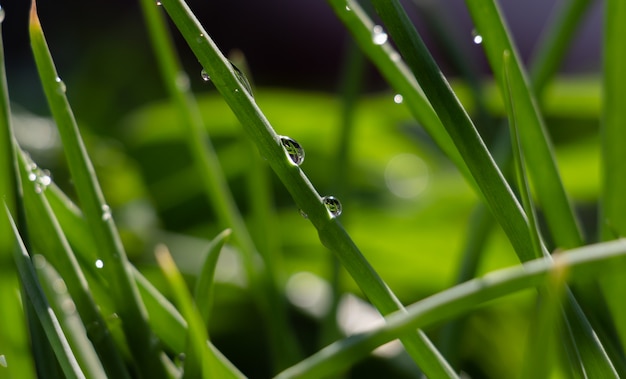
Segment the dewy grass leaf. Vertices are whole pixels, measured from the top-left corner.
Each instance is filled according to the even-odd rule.
[[[257,146],[261,155],[266,159],[292,196],[298,206],[306,215],[316,228],[323,244],[335,253],[372,303],[378,308],[381,313],[386,314],[402,308],[401,304],[360,252],[336,218],[336,213],[330,212],[324,201],[313,187],[299,166],[290,159],[283,148],[281,140],[238,78],[230,64],[207,34],[186,4],[179,0],[163,0],[163,5],[228,105],[233,111],[249,136]],[[402,341],[409,352],[429,377],[457,377],[453,371],[422,332],[410,334],[402,337]]]
[[[626,235],[626,149],[624,145],[626,141],[626,111],[623,106],[626,98],[626,73],[624,69],[624,63],[626,59],[626,44],[624,38],[626,31],[626,2],[617,0],[610,0],[605,2],[604,31],[604,59],[603,96],[604,106],[601,121],[602,167],[602,188],[600,196],[599,227],[600,239],[607,240]],[[603,276],[600,280],[608,304],[617,328],[622,348],[626,350],[626,308],[623,301],[626,284],[626,279],[623,274]],[[626,265],[622,267],[622,272],[626,269]]]
[[[25,161],[24,156],[20,153],[18,160],[20,164],[25,206],[27,211],[30,232],[35,241],[33,245],[39,245],[39,249],[55,267],[64,280],[87,330],[89,339],[93,342],[95,348],[109,377],[122,378],[129,377],[122,359],[96,303],[92,297],[85,278],[70,246],[43,193],[45,190],[35,183],[41,178],[31,179],[32,175],[38,176],[34,171],[29,170],[31,163]]]
[[[115,226],[111,218],[109,208],[106,204],[92,165],[80,136],[77,125],[65,94],[65,85],[58,76],[37,16],[35,1],[31,7],[30,29],[31,44],[41,81],[53,116],[56,122],[63,144],[69,167],[81,205],[91,232],[96,242],[105,265],[103,269],[109,277],[112,298],[115,302],[116,310],[122,320],[122,325],[138,368],[144,375],[153,378],[166,378],[165,371],[160,359],[160,349],[148,325],[145,312],[127,264],[127,259]]]
[[[19,233],[6,207],[4,207],[6,217],[10,218],[13,234],[18,248],[14,250],[14,257],[22,284],[28,297],[29,298],[23,300],[31,303],[39,320],[54,351],[56,357],[66,377],[70,379],[77,378],[86,378],[81,369],[63,332],[56,316],[48,304],[34,269],[33,264]]]
[[[462,156],[494,216],[504,230],[521,260],[525,261],[536,257],[528,232],[527,221],[520,206],[496,165],[469,117],[436,64],[399,2],[395,0],[373,0],[378,13],[389,29],[390,33],[427,97]]]
[[[161,245],[156,248],[155,254],[157,261],[167,280],[173,291],[175,297],[188,324],[189,329],[188,333],[191,349],[187,351],[187,355],[194,354],[199,358],[192,361],[200,366],[192,366],[191,362],[185,361],[184,377],[189,378],[244,378],[243,374],[238,371],[227,361],[222,357],[218,356],[207,343],[208,339],[207,332],[203,324],[202,319],[197,309],[194,305],[190,294],[183,279],[166,247]]]
[[[626,239],[587,246],[560,253],[555,259],[539,258],[511,268],[502,269],[435,294],[425,299],[406,307],[406,312],[396,312],[386,317],[386,324],[372,331],[355,335],[333,343],[307,359],[277,375],[275,379],[300,378],[319,378],[338,372],[368,355],[375,348],[396,338],[407,330],[425,327],[460,314],[465,313],[491,301],[527,288],[544,285],[549,277],[557,270],[566,270],[568,281],[586,281],[601,273],[605,273],[626,260]],[[614,375],[596,376],[588,372],[593,377],[603,378],[614,377]]]
[[[503,72],[502,55],[505,50],[511,53],[511,69],[509,73],[512,95],[515,99],[514,105],[520,127],[519,131],[522,145],[528,147],[525,159],[536,191],[536,195],[544,213],[553,239],[559,248],[569,248],[583,245],[583,238],[575,215],[565,192],[554,156],[554,151],[550,138],[545,129],[543,120],[515,48],[512,44],[503,19],[494,0],[465,1],[474,20],[477,31],[483,38],[481,45],[483,46],[501,93],[506,91]]]
[[[213,206],[221,223],[224,228],[232,228],[234,232],[234,239],[243,252],[245,268],[255,294],[254,298],[260,308],[265,315],[273,352],[272,356],[278,369],[285,367],[300,359],[299,347],[287,320],[286,304],[277,292],[278,285],[271,269],[273,263],[271,256],[262,256],[266,270],[259,269],[255,262],[258,258],[258,253],[271,253],[262,249],[258,250],[229,189],[220,164],[203,124],[197,105],[190,92],[189,79],[182,70],[175,54],[175,50],[159,8],[153,0],[141,0],[142,6],[162,77],[171,98],[178,109],[185,132],[185,139],[195,167],[195,175],[203,186],[204,193],[209,203]],[[251,94],[250,85],[241,71],[231,63],[230,68],[245,92]]]

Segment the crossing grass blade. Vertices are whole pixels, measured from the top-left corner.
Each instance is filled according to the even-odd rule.
[[[541,258],[527,262],[520,266],[498,270],[481,277],[440,292],[406,307],[406,312],[397,312],[386,317],[386,324],[372,331],[352,336],[334,343],[296,365],[277,375],[275,379],[300,378],[316,378],[328,376],[338,372],[368,355],[375,348],[396,338],[408,330],[423,328],[446,319],[465,313],[493,300],[524,289],[545,285],[547,280],[558,271],[567,273],[567,281],[586,281],[601,273],[614,272],[614,267],[626,261],[626,239],[582,247],[560,253],[555,259]],[[616,377],[615,375],[599,377]]]
[[[111,293],[117,313],[123,321],[122,325],[137,367],[143,374],[152,378],[166,378],[165,371],[160,359],[160,349],[148,325],[145,312],[127,262],[127,258],[95,174],[93,167],[79,133],[77,125],[65,94],[65,86],[58,75],[44,36],[37,14],[35,1],[31,8],[29,29],[32,49],[39,74],[50,109],[58,127],[70,170],[85,217],[105,265],[103,269],[109,278]]]
[[[196,56],[211,78],[217,89],[238,119],[251,140],[255,143],[260,153],[268,162],[290,193],[299,208],[306,214],[317,230],[322,243],[337,255],[339,259],[366,295],[382,314],[386,314],[402,308],[401,304],[363,256],[336,218],[331,216],[321,198],[299,166],[295,165],[288,159],[278,136],[230,64],[184,2],[177,0],[164,0],[162,4]],[[403,337],[402,341],[413,358],[431,378],[457,376],[423,333],[420,331],[416,334],[411,334]]]
[[[626,97],[626,75],[623,64],[626,58],[626,47],[623,39],[626,32],[626,2],[610,0],[605,3],[604,19],[603,82],[603,98],[604,104],[601,120],[602,172],[602,184],[599,203],[599,231],[601,240],[609,240],[626,234],[626,195],[626,150],[623,145],[626,140],[626,115],[623,102]],[[622,352],[626,347],[626,308],[623,304],[624,292],[626,281],[623,275],[602,276],[600,282],[615,323],[621,343]],[[622,270],[626,270],[626,266],[622,266]]]
[[[57,360],[67,378],[72,379],[85,378],[85,375],[81,369],[55,314],[51,309],[37,277],[31,258],[23,242],[15,224],[6,207],[5,206],[6,215],[10,220],[15,243],[17,247],[14,251],[14,257],[20,278],[22,284],[28,297],[25,301],[28,301],[33,307],[37,317],[55,354]]]

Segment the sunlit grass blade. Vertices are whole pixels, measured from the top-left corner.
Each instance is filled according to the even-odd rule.
[[[271,251],[263,249],[258,250],[246,226],[230,191],[216,154],[212,146],[194,99],[190,91],[189,80],[178,61],[172,41],[167,32],[165,21],[160,13],[161,9],[151,0],[142,0],[141,4],[163,81],[183,120],[182,125],[185,129],[186,142],[192,157],[196,173],[209,203],[212,204],[223,228],[232,228],[234,232],[234,240],[243,252],[245,266],[257,304],[264,313],[268,328],[273,352],[272,356],[278,369],[285,367],[300,358],[299,348],[287,321],[286,305],[278,293],[278,284],[272,269],[274,258]],[[251,91],[249,83],[241,71],[231,64],[231,68],[247,93]],[[267,270],[260,270],[255,262],[260,252]],[[200,70],[196,78],[200,81]]]
[[[38,274],[39,279],[50,305],[54,311],[58,318],[60,325],[66,336],[73,353],[79,365],[84,372],[86,377],[93,378],[108,378],[93,346],[87,336],[87,332],[78,315],[74,307],[75,304],[69,294],[65,283],[43,256],[39,255],[33,256],[34,266]]]
[[[527,221],[520,206],[496,165],[471,120],[436,64],[399,2],[395,0],[373,0],[375,7],[431,104],[456,146],[475,180],[480,191],[495,218],[503,228],[520,259],[525,261],[536,257],[528,232]]]
[[[47,189],[36,182],[41,180],[36,170],[30,170],[31,162],[27,162],[21,152],[18,157],[20,165],[25,207],[26,207],[30,230],[33,241],[33,246],[41,251],[61,275],[67,286],[77,310],[86,327],[89,339],[93,342],[95,348],[109,377],[124,378],[129,377],[122,359],[103,318],[90,292],[87,282],[70,246],[43,193]]]
[[[8,218],[3,213],[0,217],[0,269],[0,318],[5,326],[0,328],[0,345],[2,349],[0,353],[3,357],[4,364],[0,368],[10,378],[31,378],[35,376],[31,354],[29,350],[25,317],[22,305],[19,298],[20,288],[12,256],[12,252],[15,247],[13,239],[8,237],[12,235],[11,225]],[[13,133],[11,121],[11,112],[6,79],[4,49],[2,25],[0,21],[0,200],[0,207],[6,206],[13,215],[17,215],[17,198],[18,190],[16,177],[15,154],[13,146]],[[4,9],[0,8],[0,15],[4,18]]]
[[[398,337],[408,330],[425,327],[457,315],[465,313],[491,301],[524,289],[545,285],[547,279],[557,270],[567,272],[567,281],[585,281],[601,273],[612,271],[616,265],[626,261],[626,238],[620,240],[582,247],[560,253],[555,259],[541,258],[527,262],[520,266],[498,270],[481,277],[440,292],[407,307],[405,312],[397,312],[386,317],[386,323],[373,331],[352,336],[334,343],[296,365],[276,376],[276,379],[299,378],[317,378],[337,372],[365,357],[375,348]],[[593,371],[588,371],[589,377],[614,377],[614,375],[602,376],[594,376]]]
[[[188,334],[190,341],[191,350],[186,355],[193,354],[199,358],[192,363],[196,363],[200,366],[193,366],[187,361],[185,365],[184,377],[189,378],[243,378],[244,376],[227,361],[216,355],[212,348],[207,344],[208,336],[200,315],[193,303],[192,298],[180,273],[176,267],[174,262],[165,246],[160,245],[155,252],[157,261],[167,280],[173,292],[177,302],[188,324],[189,329]]]
[[[207,34],[186,4],[179,0],[164,0],[163,5],[222,96],[257,147],[261,155],[265,158],[288,190],[298,206],[306,215],[316,228],[323,244],[335,253],[369,299],[384,315],[402,308],[401,304],[360,252],[336,218],[329,210],[302,170],[286,154],[279,137],[240,80],[231,65]],[[456,375],[423,333],[420,331],[416,334],[410,334],[401,338],[404,345],[423,370],[431,377],[455,377]]]
[[[86,378],[79,365],[65,336],[56,316],[48,304],[46,297],[42,289],[34,269],[30,256],[23,243],[20,235],[6,207],[4,207],[6,212],[4,216],[10,218],[11,225],[13,230],[14,240],[18,247],[14,251],[14,257],[22,284],[28,297],[24,300],[31,303],[38,318],[54,351],[56,357],[67,378]]]
[[[506,91],[503,72],[502,55],[505,50],[511,53],[511,69],[509,73],[510,88],[515,99],[514,104],[522,145],[528,147],[526,157],[527,167],[535,189],[537,199],[542,208],[552,237],[557,247],[568,248],[582,245],[584,241],[574,213],[562,183],[554,155],[554,150],[550,137],[546,131],[542,116],[534,98],[533,93],[515,48],[511,42],[507,28],[495,2],[491,0],[465,1],[474,20],[476,31],[484,37],[482,43],[501,93]]]
[[[543,90],[557,72],[567,51],[571,41],[582,20],[593,1],[591,0],[568,0],[561,3],[551,20],[547,21],[547,28],[539,40],[539,44],[535,50],[530,64],[529,77],[532,88],[537,99],[542,99]]]
[[[37,15],[35,2],[32,3],[29,32],[30,30],[31,45],[40,77],[49,106],[59,131],[69,167],[86,220],[93,235],[104,263],[103,269],[109,277],[111,293],[118,314],[123,321],[122,325],[138,368],[143,374],[152,378],[166,378],[165,371],[160,360],[160,350],[148,325],[145,312],[130,270],[127,264],[127,258],[96,177],[93,167],[79,133],[77,125],[65,94],[65,85],[58,76]]]
[[[626,2],[611,0],[605,3],[604,20],[604,37],[603,66],[604,70],[603,85],[603,110],[601,118],[602,172],[602,187],[600,195],[599,226],[600,240],[608,240],[626,235],[626,157],[626,150],[623,146],[626,142],[626,112],[624,108],[624,99],[626,99],[626,73],[624,69],[624,63],[626,59],[626,45],[624,41],[626,30]],[[626,308],[623,301],[626,287],[626,278],[621,274],[603,276],[600,281],[607,302],[614,319],[623,350],[626,349]],[[622,272],[626,269],[626,265],[622,267]]]

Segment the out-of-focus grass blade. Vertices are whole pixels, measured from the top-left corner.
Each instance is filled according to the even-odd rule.
[[[24,245],[12,218],[10,218],[12,228],[16,243],[19,248],[14,250],[14,257],[18,270],[22,284],[28,297],[25,301],[29,301],[32,305],[38,318],[55,353],[57,359],[67,378],[86,378],[80,367],[63,332],[56,316],[48,304],[45,296],[39,282],[29,255]],[[11,217],[6,207],[5,206],[6,216]]]
[[[626,261],[626,238],[620,240],[582,247],[560,253],[555,259],[539,258],[514,267],[496,271],[440,292],[407,307],[405,312],[397,312],[386,317],[386,323],[373,331],[352,336],[332,344],[307,359],[277,375],[275,379],[300,378],[320,378],[338,372],[368,355],[373,349],[396,338],[407,330],[422,328],[474,309],[488,302],[521,290],[545,284],[546,279],[557,270],[568,272],[567,280],[584,281],[613,270],[617,265]],[[596,375],[588,371],[589,377],[608,378],[616,375]]]
[[[0,346],[4,364],[0,366],[0,372],[8,378],[35,378],[31,354],[29,350],[27,332],[23,308],[19,298],[20,288],[12,256],[12,252],[15,247],[13,239],[8,237],[12,235],[11,225],[8,218],[0,211],[0,276],[0,317],[4,326],[0,328]],[[17,215],[17,187],[15,157],[13,142],[14,137],[11,123],[9,97],[6,79],[3,37],[2,36],[2,22],[0,19],[0,207],[6,206],[12,215]],[[0,5],[0,17],[3,21],[5,16],[4,10]]]
[[[129,378],[123,361],[101,314],[91,295],[85,278],[71,248],[43,193],[47,187],[37,182],[42,180],[35,170],[30,170],[31,164],[24,159],[23,155],[19,154],[18,158],[20,165],[25,207],[27,211],[31,235],[35,241],[33,245],[39,245],[41,252],[45,252],[47,258],[57,270],[64,280],[72,297],[79,314],[86,327],[89,338],[93,343],[105,369],[109,377],[122,378]]]
[[[157,261],[167,280],[179,305],[184,316],[188,323],[188,333],[191,349],[188,353],[196,354],[199,359],[193,361],[200,366],[192,366],[189,362],[185,362],[184,376],[188,378],[244,378],[245,376],[235,369],[230,362],[225,361],[223,357],[217,356],[207,343],[208,337],[206,330],[203,325],[202,318],[193,303],[191,295],[187,289],[184,281],[166,247],[162,245],[157,248],[155,252]]]
[[[182,0],[163,0],[162,4],[211,78],[217,89],[239,120],[244,129],[290,193],[299,208],[306,214],[317,230],[322,243],[335,253],[372,303],[384,314],[402,309],[402,305],[364,257],[338,221],[335,212],[327,207],[325,200],[317,192],[301,169],[286,153],[281,140],[240,80],[229,62],[220,51],[188,7]],[[429,377],[456,377],[456,373],[448,365],[423,332],[418,330],[417,334],[409,334],[401,338],[407,350]]]
[[[226,229],[214,238],[206,251],[203,264],[195,286],[194,295],[194,300],[206,328],[208,331],[210,322],[210,313],[213,302],[213,289],[215,270],[222,247],[230,237],[231,233],[231,229]]]
[[[165,370],[160,360],[160,350],[148,325],[144,308],[127,264],[127,258],[111,216],[109,207],[105,202],[92,165],[80,136],[77,125],[65,94],[65,85],[58,76],[37,15],[35,1],[31,8],[30,24],[29,28],[33,53],[39,74],[49,106],[58,128],[77,193],[88,224],[104,263],[103,270],[109,278],[111,293],[117,312],[122,320],[122,326],[125,333],[137,367],[143,375],[153,378],[166,378]]]
[[[601,124],[602,158],[602,187],[600,201],[599,227],[601,240],[607,240],[626,235],[626,150],[623,146],[626,142],[626,111],[623,106],[626,98],[626,73],[623,66],[626,61],[626,44],[623,39],[626,34],[626,2],[617,0],[607,0],[605,4],[604,19],[604,47],[603,108]],[[604,275],[600,280],[608,304],[614,319],[622,345],[622,349],[626,349],[626,308],[624,302],[626,283],[626,277],[622,274],[610,275]],[[626,266],[622,266],[622,272],[626,271]]]
[[[572,208],[565,192],[554,156],[554,150],[549,136],[545,130],[543,120],[515,48],[511,42],[507,28],[494,0],[465,1],[474,20],[477,31],[483,38],[482,43],[501,93],[506,91],[503,72],[502,55],[505,50],[511,53],[511,68],[508,76],[513,98],[517,99],[513,103],[518,121],[520,138],[528,153],[525,158],[538,200],[545,214],[546,220],[556,245],[561,248],[569,248],[583,245],[583,238]]]
[[[525,261],[537,257],[528,234],[527,221],[520,206],[496,165],[469,117],[436,64],[398,0],[373,0],[376,9],[427,97],[456,146],[475,180],[481,193],[496,219],[504,230],[521,260]]]
[[[98,358],[93,346],[87,336],[87,332],[81,321],[80,317],[76,312],[75,304],[68,292],[68,289],[64,281],[46,260],[42,255],[33,255],[34,267],[38,274],[39,279],[45,294],[51,306],[58,318],[60,325],[66,336],[73,353],[79,365],[84,372],[86,377],[91,378],[108,378]]]
[[[299,348],[287,318],[286,305],[277,291],[276,278],[272,276],[273,259],[270,251],[262,250],[258,251],[231,194],[216,154],[211,144],[196,104],[189,89],[189,80],[182,70],[177,58],[173,44],[167,32],[165,22],[154,0],[142,0],[142,5],[153,47],[155,51],[162,78],[171,97],[178,109],[185,129],[186,142],[194,162],[196,175],[202,185],[208,201],[214,208],[223,227],[233,229],[235,240],[243,252],[244,262],[255,300],[261,310],[265,315],[275,364],[279,370],[300,359]],[[251,87],[242,72],[231,63],[229,64],[243,90],[251,96]],[[264,265],[268,270],[260,270],[255,261],[258,257],[258,253],[262,254]]]

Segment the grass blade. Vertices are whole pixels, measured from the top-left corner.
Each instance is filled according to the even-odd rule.
[[[30,257],[15,225],[12,218],[5,207],[6,215],[10,220],[17,247],[14,251],[14,256],[22,284],[28,297],[28,300],[32,305],[38,318],[55,353],[57,359],[67,378],[85,378],[85,377],[63,332],[56,316],[48,304],[32,264]]]
[[[186,354],[199,357],[191,362],[186,361],[185,368],[184,377],[189,378],[243,378],[244,376],[231,365],[228,361],[224,361],[222,357],[217,356],[207,343],[208,336],[200,315],[192,300],[191,296],[188,291],[182,276],[176,267],[166,247],[162,245],[157,248],[155,253],[158,263],[173,291],[174,295],[189,326],[188,333],[191,348]],[[197,366],[191,364],[191,363],[199,364]]]
[[[110,279],[111,293],[117,312],[123,321],[122,325],[138,368],[145,375],[152,378],[166,378],[165,371],[160,359],[160,351],[146,320],[146,315],[128,265],[125,253],[96,177],[94,170],[78,131],[76,123],[65,94],[65,86],[58,76],[37,16],[35,1],[31,7],[30,29],[31,44],[38,70],[51,111],[60,133],[70,170],[87,222],[96,242],[105,265],[103,269]]]
[[[599,227],[601,240],[609,240],[626,234],[626,216],[624,210],[626,206],[626,164],[626,151],[623,146],[626,139],[626,114],[624,110],[623,101],[626,96],[626,75],[623,64],[626,58],[626,47],[623,40],[626,30],[626,2],[610,0],[605,3],[603,100],[604,106],[601,118],[602,172],[602,188],[600,196]],[[600,282],[615,323],[623,350],[626,348],[626,308],[623,304],[624,292],[626,281],[623,275],[602,276]],[[622,266],[623,271],[626,266]]]
[[[523,146],[532,146],[532,153],[525,157],[538,199],[546,216],[546,220],[556,245],[561,248],[569,248],[583,245],[583,238],[574,213],[564,189],[555,159],[553,148],[526,76],[515,48],[512,44],[504,21],[494,1],[490,0],[466,1],[478,32],[483,36],[483,46],[501,93],[505,93],[507,89],[504,80],[502,57],[503,51],[509,51],[511,55],[511,68],[509,74],[510,88],[515,99],[514,105],[519,125],[524,125],[520,129],[520,136]]]
[[[163,5],[221,94],[259,150],[291,194],[299,208],[305,213],[316,228],[323,244],[335,253],[374,305],[384,314],[403,308],[400,303],[363,256],[338,221],[327,209],[323,200],[313,187],[300,168],[291,161],[286,154],[279,137],[252,98],[230,64],[207,34],[185,3],[179,0],[164,0]],[[401,338],[404,344],[415,360],[419,361],[420,367],[432,377],[453,377],[457,376],[422,332]]]
[[[373,349],[398,337],[408,330],[425,327],[443,320],[469,311],[488,302],[524,289],[544,285],[547,279],[557,271],[568,273],[567,280],[584,281],[611,270],[618,264],[626,261],[626,238],[620,240],[582,247],[560,253],[556,259],[541,258],[527,262],[522,265],[491,272],[483,277],[472,280],[438,293],[407,307],[405,312],[397,312],[386,317],[386,324],[370,332],[352,336],[332,344],[305,360],[276,376],[276,379],[299,378],[317,378],[337,372],[369,354]],[[614,377],[612,376],[593,376],[589,377]]]

